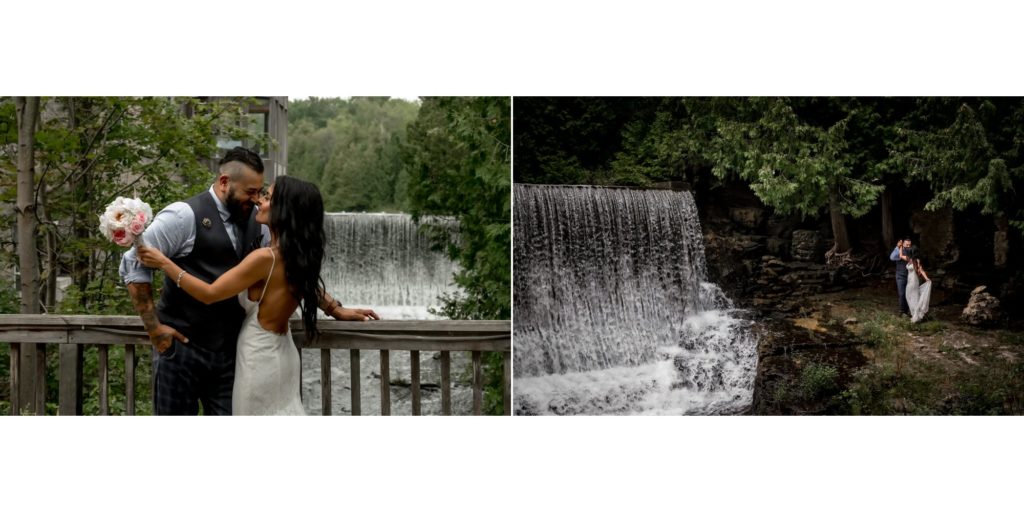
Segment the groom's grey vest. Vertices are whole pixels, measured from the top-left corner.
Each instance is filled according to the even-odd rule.
[[[190,345],[234,355],[237,339],[245,314],[236,296],[208,305],[203,304],[178,288],[175,283],[177,276],[165,275],[162,295],[157,309],[160,321],[175,328],[187,338]],[[186,201],[194,213],[196,237],[192,251],[185,257],[171,259],[188,273],[208,283],[212,283],[228,270],[237,265],[247,254],[260,245],[260,227],[255,221],[255,208],[251,212],[239,244],[240,250],[236,251],[232,244],[211,193],[207,190]]]

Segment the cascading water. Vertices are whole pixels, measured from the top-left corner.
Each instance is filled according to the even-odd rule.
[[[328,292],[348,307],[374,309],[384,320],[422,320],[438,318],[429,312],[430,308],[441,305],[438,296],[458,290],[452,279],[459,267],[441,252],[431,250],[431,241],[406,214],[358,213],[327,213],[325,217],[326,256],[321,274]],[[379,351],[364,350],[360,352],[361,370],[361,407],[364,415],[380,414]],[[349,350],[332,350],[332,412],[339,415],[351,412]],[[308,414],[319,414],[321,410],[320,383],[320,350],[302,350],[303,400]],[[430,383],[440,382],[440,364],[433,359],[434,352],[422,352],[421,357],[421,377],[423,384],[423,414],[438,414],[440,410],[440,395]],[[398,351],[390,354],[391,377],[408,380],[410,372],[409,352]],[[471,389],[456,382],[451,390],[455,412],[467,412],[471,406]],[[392,414],[409,414],[410,391],[395,384],[392,388]],[[453,355],[453,372],[466,358],[456,351]],[[435,218],[424,222],[451,223],[451,219]]]
[[[325,215],[326,256],[321,275],[329,292],[346,306],[373,308],[386,319],[430,319],[429,307],[438,305],[440,294],[455,292],[453,276],[459,267],[441,252],[431,250],[431,243],[407,214],[361,213],[329,213]],[[450,222],[443,219],[430,219],[434,222]]]
[[[751,404],[757,359],[756,342],[749,324],[716,285],[706,281],[703,240],[695,204],[689,191],[518,185],[514,189],[514,389],[516,414],[725,414],[739,412]]]

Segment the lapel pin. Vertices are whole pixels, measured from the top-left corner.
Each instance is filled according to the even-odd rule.
[[[208,218],[204,218],[202,221],[202,225],[206,228],[210,228],[212,225],[212,223],[210,219]]]

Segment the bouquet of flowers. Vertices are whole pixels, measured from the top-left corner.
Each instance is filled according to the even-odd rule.
[[[142,244],[142,234],[153,218],[152,208],[146,203],[137,198],[130,198],[118,197],[107,206],[105,212],[99,216],[99,227],[102,234],[109,240],[123,247]]]

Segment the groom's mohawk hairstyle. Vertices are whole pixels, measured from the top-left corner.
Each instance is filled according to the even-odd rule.
[[[264,174],[264,164],[259,154],[249,149],[242,146],[238,146],[228,151],[222,159],[218,162],[220,172],[229,174],[232,178],[236,178],[243,170],[240,164],[243,164],[260,174]]]

